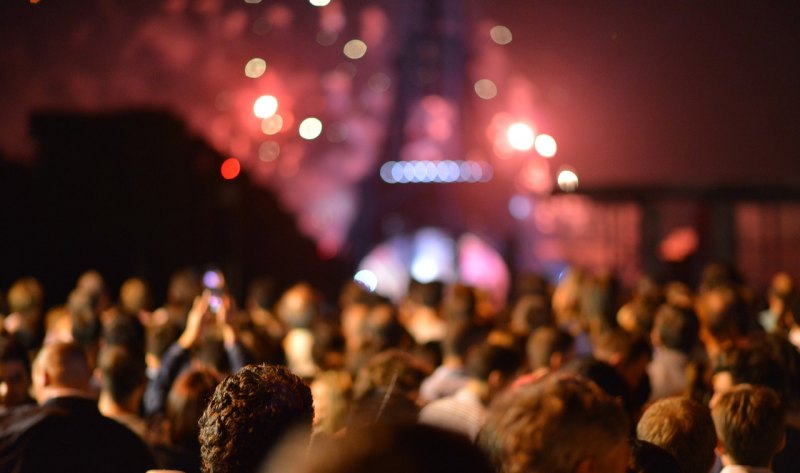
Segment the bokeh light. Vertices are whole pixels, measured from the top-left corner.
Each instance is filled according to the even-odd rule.
[[[220,170],[222,177],[227,180],[231,180],[236,178],[239,174],[241,170],[241,166],[239,162],[236,158],[231,157],[225,160],[222,164]]]
[[[362,269],[356,273],[353,279],[357,282],[361,284],[371,292],[374,292],[378,284],[378,280],[377,275],[373,272],[367,269]]]
[[[508,204],[509,213],[517,220],[524,220],[530,216],[532,209],[532,204],[530,198],[518,194],[511,197]]]
[[[245,66],[245,75],[250,78],[256,78],[260,77],[265,73],[267,66],[266,61],[261,58],[251,58]]]
[[[488,79],[481,79],[476,81],[474,85],[474,89],[476,93],[480,98],[488,100],[494,98],[497,94],[497,88],[494,82]]]
[[[332,0],[309,0],[309,3],[314,6],[320,7],[329,5],[331,1]]]
[[[368,87],[373,91],[378,93],[382,93],[387,91],[391,85],[391,79],[387,74],[383,73],[376,73],[371,76],[368,80]]]
[[[278,133],[282,130],[284,122],[283,117],[277,114],[271,116],[262,120],[261,125],[261,129],[264,134],[269,135],[273,135]]]
[[[578,176],[573,170],[569,169],[562,169],[559,173],[557,177],[557,183],[559,187],[563,191],[568,192],[572,192],[576,190],[578,186],[579,182]]]
[[[536,150],[538,154],[546,158],[550,158],[556,155],[557,149],[557,144],[555,140],[552,136],[545,134],[540,134],[536,136],[534,145]]]
[[[347,140],[349,133],[349,127],[344,123],[335,123],[328,127],[328,132],[327,130],[326,136],[329,142],[334,143],[341,143]]]
[[[262,143],[259,147],[258,156],[261,161],[266,162],[274,161],[280,154],[280,145],[273,141],[267,141]]]
[[[508,27],[500,25],[498,25],[491,28],[490,33],[492,40],[496,43],[500,45],[506,45],[512,41],[512,33]]]
[[[298,131],[301,137],[307,140],[312,140],[317,138],[321,134],[323,126],[321,121],[314,117],[310,117],[305,119],[300,123]]]
[[[317,33],[316,39],[317,43],[323,46],[331,46],[336,42],[338,38],[338,34],[336,31],[328,30],[322,30]]]
[[[265,95],[258,98],[255,102],[253,108],[254,113],[256,117],[264,119],[269,117],[275,114],[277,110],[278,106],[278,100],[273,96],[269,95]]]
[[[535,135],[532,128],[528,125],[524,123],[519,122],[511,125],[508,129],[506,135],[508,142],[515,150],[522,151],[528,151],[533,147],[535,139]]]
[[[367,49],[367,45],[362,41],[358,39],[354,39],[347,42],[344,47],[343,50],[344,55],[353,60],[359,59],[363,57],[366,53]]]
[[[486,161],[456,161],[452,160],[430,161],[423,160],[412,161],[388,161],[381,166],[380,175],[384,182],[392,184],[423,183],[448,183],[461,182],[474,183],[491,181],[493,174],[493,168]]]

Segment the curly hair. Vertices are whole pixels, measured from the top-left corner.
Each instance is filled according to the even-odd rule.
[[[581,461],[589,458],[599,462],[618,444],[625,441],[628,433],[628,419],[621,405],[592,382],[576,375],[563,375],[556,374],[547,377],[540,382],[504,392],[490,407],[487,422],[478,438],[478,443],[496,466],[498,472],[506,473],[542,472],[563,473],[573,472]]]
[[[262,364],[246,366],[235,374],[226,378],[216,389],[200,421],[200,440],[203,472],[212,473],[254,472],[286,433],[300,428],[310,436],[314,412],[310,388],[286,367]]]

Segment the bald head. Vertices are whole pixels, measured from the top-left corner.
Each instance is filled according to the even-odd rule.
[[[48,399],[48,390],[63,388],[85,391],[89,391],[90,385],[91,373],[85,351],[80,345],[70,342],[54,342],[43,347],[35,359],[33,366],[33,380],[35,396],[40,404]]]

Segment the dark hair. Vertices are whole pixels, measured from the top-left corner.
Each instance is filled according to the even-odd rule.
[[[296,428],[310,434],[314,413],[310,388],[286,367],[262,364],[246,366],[233,375],[226,378],[216,389],[200,421],[200,437],[203,471],[219,473],[256,471],[261,462],[286,433]]]
[[[463,360],[466,359],[471,349],[485,340],[489,334],[486,331],[474,325],[471,321],[459,320],[451,320],[446,322],[446,330],[445,335],[441,342],[442,352],[444,356],[457,356]]]
[[[631,439],[630,444],[631,454],[628,469],[628,473],[684,473],[680,465],[673,455],[663,448],[647,441],[636,439]]]
[[[511,348],[492,344],[487,342],[479,347],[467,361],[467,372],[470,377],[483,381],[487,381],[491,373],[496,371],[502,374],[504,378],[509,378],[515,374],[521,365],[521,356],[517,351]]]
[[[530,368],[533,370],[546,367],[550,367],[550,361],[553,355],[557,353],[566,354],[574,344],[574,338],[566,331],[550,326],[545,326],[534,330],[528,338],[526,345],[526,352]]]
[[[673,350],[679,350],[685,353],[690,353],[698,343],[697,333],[700,328],[700,324],[697,319],[697,315],[691,310],[664,304],[656,311],[655,324],[655,329],[661,342],[664,346]]]
[[[84,346],[90,345],[95,343],[99,340],[102,333],[102,324],[98,315],[95,309],[95,296],[79,289],[75,289],[69,296],[68,306],[72,324],[72,331],[73,339],[78,343]]]
[[[423,283],[416,281],[412,281],[409,287],[408,296],[415,303],[438,310],[443,298],[444,287],[442,283],[438,281]]]
[[[107,345],[119,345],[124,347],[133,355],[144,358],[145,348],[145,330],[144,326],[135,316],[118,314],[106,325],[103,331],[103,337]]]
[[[145,383],[145,366],[143,358],[135,356],[124,347],[111,345],[100,353],[98,365],[102,374],[102,389],[108,392],[112,399],[119,404],[125,403],[137,389]]]
[[[307,461],[302,462],[299,468],[293,457],[289,459],[280,459],[272,465],[268,472],[276,472],[293,471],[301,473],[370,473],[374,472],[393,473],[417,472],[422,473],[490,473],[492,470],[485,456],[471,443],[465,437],[430,426],[412,423],[408,424],[375,426],[368,429],[358,429],[341,438],[319,445],[311,452]]]
[[[14,336],[4,335],[0,337],[0,362],[12,362],[16,361],[22,363],[26,371],[30,376],[31,370],[31,363],[23,346]]]
[[[168,440],[171,445],[195,449],[198,444],[199,427],[198,422],[206,407],[220,379],[214,370],[206,368],[188,370],[180,375],[175,381],[170,390],[166,401],[165,416],[168,427]]]
[[[627,401],[631,397],[630,390],[622,376],[609,364],[591,357],[585,357],[573,360],[563,367],[561,370],[567,373],[574,373],[592,381],[606,393],[611,396],[621,398]]]

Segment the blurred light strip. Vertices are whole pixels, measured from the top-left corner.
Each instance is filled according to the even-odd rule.
[[[449,160],[431,161],[409,161],[388,161],[381,166],[380,175],[383,181],[392,184],[427,183],[468,183],[487,182],[491,180],[493,175],[493,169],[490,164],[484,161]]]

